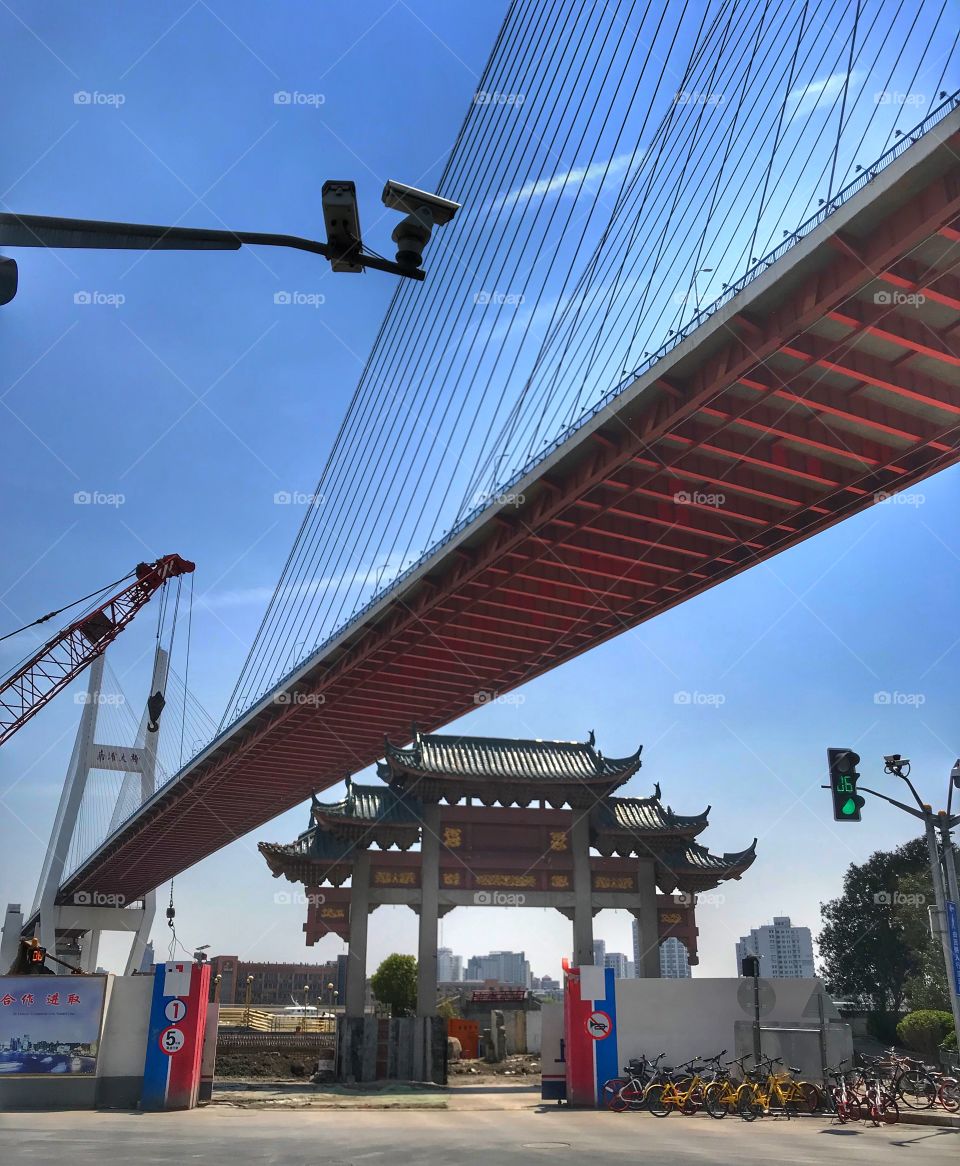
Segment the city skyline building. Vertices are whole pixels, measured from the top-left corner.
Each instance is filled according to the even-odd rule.
[[[773,918],[773,922],[751,930],[748,936],[742,936],[736,945],[737,974],[740,973],[742,959],[750,954],[760,959],[760,976],[767,978],[814,978],[815,972],[811,933],[809,927],[793,926],[789,916],[778,916]]]
[[[691,978],[691,971],[686,947],[677,937],[669,937],[660,944],[660,970],[662,978]]]
[[[615,978],[620,979],[633,978],[634,961],[630,960],[624,953],[616,952],[607,952],[603,958],[603,966],[614,970]]]
[[[530,964],[526,959],[524,952],[495,951],[482,956],[478,955],[472,956],[468,962],[463,978],[469,981],[492,981],[506,985],[515,985],[526,988],[531,986]]]
[[[450,947],[439,947],[437,954],[437,977],[439,982],[461,982],[463,978],[463,957],[454,953]]]

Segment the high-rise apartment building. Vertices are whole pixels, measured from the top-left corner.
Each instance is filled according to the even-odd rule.
[[[792,926],[790,917],[774,917],[772,923],[750,931],[749,935],[741,937],[736,946],[736,958],[738,975],[744,955],[753,955],[760,958],[760,976],[768,978],[811,978],[815,975],[811,933],[809,928]]]
[[[451,948],[440,947],[437,953],[437,978],[440,983],[458,982],[463,979],[463,957],[459,955],[454,955]]]
[[[660,944],[659,954],[660,962],[660,975],[664,978],[691,978],[691,973],[687,950],[684,944],[678,939],[674,937],[669,937]]]
[[[498,983],[515,985],[526,988],[530,987],[531,979],[530,966],[523,952],[497,951],[484,956],[473,956],[468,962],[464,979],[470,981],[483,981],[490,980]]]

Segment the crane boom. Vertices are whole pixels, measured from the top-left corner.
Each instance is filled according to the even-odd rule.
[[[171,553],[150,564],[142,563],[136,566],[136,580],[60,632],[14,673],[0,684],[0,746],[107,648],[160,587],[168,580],[195,571],[195,564]]]

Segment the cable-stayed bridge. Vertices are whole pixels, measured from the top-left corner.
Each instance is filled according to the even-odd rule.
[[[441,191],[474,209],[442,239],[426,288],[397,290],[218,735],[109,834],[62,883],[59,902],[88,891],[134,899],[265,821],[381,757],[384,733],[404,741],[412,719],[429,731],[958,460],[960,412],[960,110],[950,77],[957,31],[936,7],[903,29],[889,6],[716,2],[691,15],[675,4],[605,8],[533,1],[512,5],[446,169]],[[925,103],[904,101],[923,77]]]

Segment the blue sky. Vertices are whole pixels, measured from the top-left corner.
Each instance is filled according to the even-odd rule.
[[[7,552],[0,564],[0,629],[11,629],[128,571],[137,561],[174,550],[198,562],[189,687],[218,721],[303,515],[303,505],[274,502],[277,494],[311,493],[395,286],[388,276],[333,277],[320,261],[298,253],[137,254],[20,252],[21,293],[0,315],[0,467]],[[778,913],[818,928],[818,902],[835,894],[846,864],[911,836],[908,821],[889,807],[869,804],[862,826],[834,827],[822,782],[826,745],[854,744],[877,782],[884,752],[910,754],[918,782],[936,804],[957,752],[956,519],[960,473],[954,469],[849,522],[528,685],[510,702],[480,708],[457,725],[476,734],[585,738],[591,728],[606,754],[625,754],[643,742],[645,765],[627,792],[646,793],[659,780],[666,800],[682,813],[713,805],[707,840],[713,850],[739,849],[758,834],[758,861],[747,876],[700,913],[702,973],[732,974],[734,939]],[[385,254],[395,217],[383,212],[378,193],[386,176],[435,187],[506,6],[370,0],[354,7],[285,3],[281,20],[264,4],[188,4],[173,11],[91,3],[77,21],[68,6],[4,5],[0,20],[8,56],[1,192],[4,210],[321,235],[320,186],[328,176],[356,179],[366,241]],[[290,840],[307,822],[302,808],[283,816],[177,879],[178,920],[184,940],[261,959],[301,956],[303,907],[274,901],[279,890],[255,851],[256,840]],[[31,900],[76,724],[77,705],[66,694],[37,716],[0,754],[0,900]],[[535,910],[483,918],[476,910],[455,912],[444,921],[444,941],[466,957],[492,947],[525,948],[535,971],[556,973],[569,944],[567,921]],[[110,652],[131,703],[145,694],[157,612],[148,608]],[[382,907],[372,919],[371,965],[395,948],[415,951],[416,918],[408,910]],[[611,950],[629,950],[629,919],[605,912],[595,924]],[[4,672],[37,641],[29,633],[0,646]],[[316,302],[276,306],[274,295],[296,289]],[[330,938],[315,950],[319,958],[340,949]],[[304,96],[276,104],[277,91]]]

